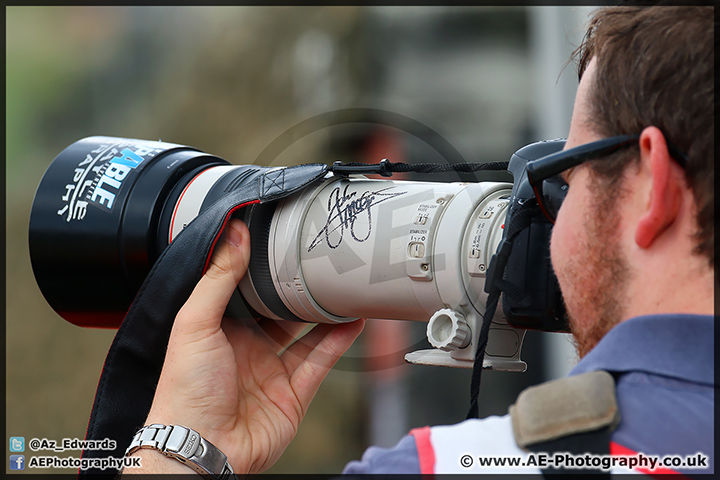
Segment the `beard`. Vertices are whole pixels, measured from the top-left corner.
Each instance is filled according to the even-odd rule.
[[[612,328],[623,320],[627,301],[627,287],[631,274],[628,262],[621,248],[619,237],[620,218],[617,209],[622,196],[617,184],[611,185],[591,174],[590,191],[597,200],[590,210],[588,218],[582,226],[581,254],[567,259],[557,273],[568,315],[570,328],[580,358],[584,357]]]

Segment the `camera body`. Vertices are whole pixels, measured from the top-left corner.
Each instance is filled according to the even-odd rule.
[[[251,231],[252,255],[249,268],[228,311],[255,317],[323,323],[341,323],[369,317],[428,322],[428,339],[435,348],[407,354],[408,362],[471,368],[487,296],[487,284],[493,258],[506,233],[504,228],[516,210],[533,196],[523,169],[527,161],[563,148],[563,141],[535,143],[517,152],[509,163],[515,184],[493,182],[451,183],[372,180],[358,176],[333,176],[281,199],[245,207],[238,212]],[[40,289],[51,306],[65,319],[80,326],[117,328],[149,270],[166,247],[192,222],[220,198],[264,172],[281,178],[285,170],[258,166],[234,166],[222,159],[182,145],[109,137],[88,137],[69,146],[52,163],[39,185],[31,212],[29,240],[32,265]],[[484,366],[499,370],[523,371],[520,353],[525,328],[563,331],[564,311],[549,260],[549,224],[538,216],[516,239],[502,277],[528,293],[520,298],[503,296],[503,310],[494,315]]]
[[[514,240],[504,273],[504,279],[515,287],[519,291],[523,292],[523,296],[503,295],[502,300],[503,310],[510,324],[519,328],[525,328],[550,332],[570,332],[560,288],[550,262],[550,240],[552,224],[537,210],[527,225]],[[557,139],[532,143],[518,150],[512,155],[508,168],[514,179],[512,194],[508,215],[509,219],[514,218],[527,202],[534,201],[534,193],[526,173],[526,167],[528,162],[556,152],[562,149],[565,143],[564,139]]]

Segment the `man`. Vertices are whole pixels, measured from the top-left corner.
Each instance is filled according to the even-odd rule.
[[[706,8],[664,7],[642,8],[621,7],[597,11],[579,53],[581,78],[565,151],[574,159],[574,147],[623,135],[639,135],[619,151],[587,162],[579,156],[575,165],[561,174],[570,187],[554,225],[550,254],[564,296],[581,360],[570,376],[596,370],[606,370],[614,376],[620,418],[610,443],[610,454],[705,456],[694,464],[708,468],[696,471],[686,465],[671,465],[676,472],[713,472],[713,416],[714,394],[713,349],[714,308],[713,141],[713,10]],[[187,425],[225,453],[236,473],[260,472],[271,466],[290,442],[311,399],[328,370],[362,330],[362,321],[338,326],[321,325],[278,357],[281,347],[268,344],[259,329],[279,334],[272,324],[261,324],[257,330],[221,321],[226,303],[247,267],[250,253],[247,227],[235,220],[226,232],[226,242],[175,321],[164,367],[146,424]],[[462,464],[461,455],[522,455],[508,415],[412,432],[393,449],[372,449],[345,470],[350,473],[491,473]],[[152,449],[140,449],[131,454],[142,458],[142,469],[126,471],[190,473],[185,465]],[[538,472],[535,467],[504,472]]]

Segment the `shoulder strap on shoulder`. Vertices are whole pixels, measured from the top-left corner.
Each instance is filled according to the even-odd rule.
[[[522,449],[536,443],[552,440],[569,435],[596,430],[604,427],[615,426],[619,420],[619,415],[615,395],[615,387],[613,377],[606,371],[596,371],[547,382],[524,390],[509,410],[512,420],[513,431],[517,443]]]
[[[589,453],[599,455],[609,453],[610,434],[620,420],[615,394],[614,378],[607,371],[595,371],[575,376],[552,381],[524,390],[509,410],[515,439],[518,446],[528,451],[549,453],[564,452],[577,455]],[[571,468],[553,469],[542,470],[546,474],[572,470]]]

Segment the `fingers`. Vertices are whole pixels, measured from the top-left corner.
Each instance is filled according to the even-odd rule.
[[[305,411],[324,378],[335,363],[347,350],[361,332],[364,326],[364,318],[354,322],[338,325],[322,324],[317,326],[309,333],[292,345],[282,356],[291,377],[291,385],[304,410]]]
[[[250,243],[249,232],[246,225],[240,220],[232,219],[226,228],[213,256],[209,268],[196,286],[188,300],[177,316],[176,323],[184,324],[193,330],[208,328],[214,328],[219,329],[221,320],[231,296],[248,267],[250,256]]]

